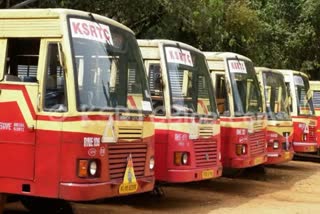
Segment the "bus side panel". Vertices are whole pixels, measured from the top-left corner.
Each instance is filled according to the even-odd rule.
[[[58,195],[58,189],[59,177],[61,166],[59,160],[61,152],[60,150],[61,138],[61,131],[55,130],[57,131],[47,130],[44,129],[47,126],[45,121],[38,121],[37,139],[36,150],[35,180],[35,185],[33,190],[31,187],[31,191],[34,191],[34,194],[45,197],[52,197],[56,198]],[[43,128],[44,130],[40,130]]]
[[[167,130],[157,129],[155,131],[155,165],[156,163],[155,172],[156,180],[164,181],[167,180],[167,171],[168,165],[167,167],[168,151],[168,143],[169,145],[168,138],[168,132]],[[157,127],[157,122],[155,126]]]
[[[26,87],[27,86],[11,84],[0,84],[0,88],[1,92],[0,97],[0,152],[0,161],[4,163],[0,173],[0,177],[12,178],[28,180],[33,180],[34,176],[34,164],[35,142],[35,115],[31,100],[36,98],[33,93],[37,92],[37,86],[29,87],[30,96]]]

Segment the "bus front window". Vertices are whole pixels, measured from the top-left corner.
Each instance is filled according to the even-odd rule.
[[[232,85],[234,103],[235,115],[238,116],[248,115],[252,115],[263,112],[262,105],[262,99],[260,91],[259,85],[254,69],[252,62],[238,59],[229,59],[227,62],[231,81]]]
[[[312,93],[310,89],[309,83],[307,78],[301,75],[294,75],[294,82],[295,90],[297,101],[298,114],[301,115],[313,115],[315,114],[313,106],[312,97]]]
[[[269,119],[276,120],[289,120],[291,119],[290,115],[289,98],[287,95],[287,89],[285,84],[283,75],[276,73],[267,72],[263,72],[263,81],[265,92],[264,90],[266,102],[266,109],[268,116]]]
[[[137,111],[141,110],[152,111],[151,104],[141,57],[137,43],[133,34],[122,29],[114,26],[78,18],[70,18],[69,20],[73,52],[73,56],[75,71],[75,80],[77,96],[77,109],[80,111],[95,111],[121,109],[125,109]]]
[[[206,64],[205,58],[202,54],[192,50],[188,50],[177,46],[165,46],[164,49],[166,62],[166,66],[169,82],[169,88],[171,96],[171,113],[174,115],[181,115],[188,116],[197,115],[218,117],[217,110],[215,102],[209,74]]]

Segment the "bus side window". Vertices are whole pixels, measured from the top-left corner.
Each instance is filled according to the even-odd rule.
[[[40,47],[40,39],[33,39],[9,38],[8,41],[8,48],[6,60],[6,66],[4,79],[5,81],[22,82],[20,81],[27,82],[37,82],[36,75],[37,77],[38,59]]]
[[[46,66],[47,69],[45,75],[45,82],[44,109],[46,111],[57,111],[62,112],[67,111],[67,105],[66,88],[64,71],[59,61],[58,43],[50,43],[48,46],[48,50]]]
[[[154,64],[150,64],[148,70],[149,74],[148,79],[149,77],[149,84],[152,101],[154,112],[157,115],[163,115],[165,114],[165,110],[163,98],[163,88],[161,72],[161,68],[160,64],[156,63]]]
[[[287,89],[287,91],[289,102],[289,108],[291,109],[289,109],[291,113],[293,111],[292,102],[292,96],[290,88],[290,83],[286,82],[285,84]]]
[[[216,93],[216,97],[218,110],[220,115],[229,115],[230,111],[229,110],[229,106],[227,90],[226,86],[225,75],[216,75],[216,90],[215,88]]]

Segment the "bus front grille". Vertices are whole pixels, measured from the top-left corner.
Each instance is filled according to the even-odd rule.
[[[108,145],[108,149],[109,171],[109,175],[111,180],[116,179],[122,179],[124,176],[125,171],[127,164],[127,159],[131,153],[133,164],[134,170],[136,178],[137,177],[142,176],[144,175],[146,160],[147,149],[147,145],[145,144],[132,144],[120,143],[122,144]]]
[[[266,145],[265,135],[264,131],[259,131],[251,134],[249,134],[249,136],[250,154],[254,156],[259,155],[264,153],[266,148],[265,149]]]
[[[216,166],[218,161],[218,157],[217,142],[207,141],[194,141],[195,157],[196,166],[199,167],[208,167],[213,165]]]
[[[309,126],[309,142],[316,142],[316,127],[314,126]]]

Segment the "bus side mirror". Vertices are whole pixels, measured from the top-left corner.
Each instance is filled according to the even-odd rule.
[[[65,67],[65,61],[64,60],[62,47],[61,43],[58,43],[58,48],[59,62],[63,69],[66,70]]]

